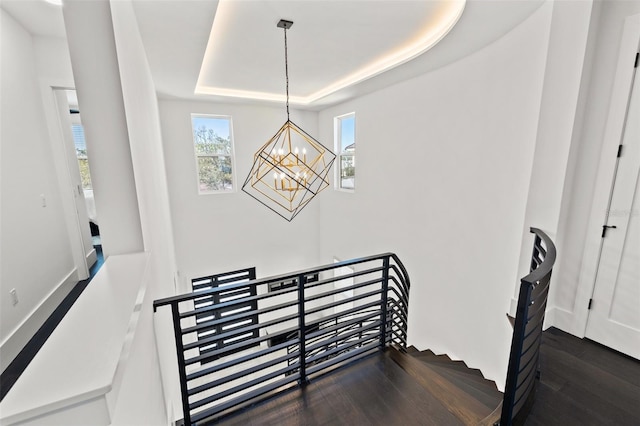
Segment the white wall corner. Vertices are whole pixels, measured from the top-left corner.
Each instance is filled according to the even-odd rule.
[[[97,253],[94,247],[90,252],[87,253],[86,258],[86,263],[88,268],[91,268],[97,261]]]
[[[8,336],[0,345],[0,368],[3,372],[7,367],[16,357],[34,335],[75,286],[78,282],[78,277],[77,268],[73,269],[14,330]]]

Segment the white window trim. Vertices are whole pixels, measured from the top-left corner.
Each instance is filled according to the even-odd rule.
[[[191,141],[195,165],[195,169],[196,187],[199,195],[226,194],[237,193],[236,163],[235,158],[235,148],[234,133],[233,120],[231,115],[212,114],[202,113],[191,113],[190,117],[191,123]],[[195,150],[195,142],[193,138],[193,133],[195,129],[193,127],[193,118],[212,118],[225,119],[229,120],[229,132],[231,144],[231,152],[229,155],[209,154],[198,155]],[[228,190],[200,190],[200,172],[198,159],[202,157],[219,157],[221,156],[226,156],[230,157],[231,161],[232,189]]]
[[[341,141],[341,120],[353,116],[355,121],[355,112],[351,112],[334,117],[334,147],[336,155],[336,167],[334,167],[334,190],[342,192],[351,193],[355,193],[355,188],[343,188],[341,185],[341,179],[340,175],[341,169],[341,158],[342,154]],[[354,128],[354,144],[357,137],[355,127]],[[354,158],[356,155],[354,150],[354,152]]]

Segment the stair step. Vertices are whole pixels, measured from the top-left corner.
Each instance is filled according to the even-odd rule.
[[[464,389],[455,382],[462,380],[457,377],[455,381],[448,378],[445,374],[416,357],[396,351],[387,351],[388,355],[420,384],[424,388],[437,397],[448,410],[466,424],[478,424],[490,414],[495,409],[488,404],[487,395],[474,389],[471,385],[465,385]],[[474,394],[480,394],[480,399],[476,398]]]
[[[411,345],[406,350],[407,353],[412,355],[420,352],[415,346]]]
[[[502,395],[492,381],[481,378],[449,369],[434,366],[433,369],[447,379],[452,383],[485,405],[487,408],[492,409],[502,400]]]
[[[458,373],[471,378],[475,378],[480,381],[484,381],[486,380],[479,369],[473,368],[468,367],[463,361],[450,361],[449,363],[439,362],[432,362],[428,360],[418,359],[428,365],[447,371]]]
[[[471,369],[462,361],[455,361],[451,359],[446,355],[436,355],[429,351],[422,351],[418,353],[411,354],[414,358],[431,365],[435,365],[464,372],[473,371],[482,376],[481,372],[476,369]]]

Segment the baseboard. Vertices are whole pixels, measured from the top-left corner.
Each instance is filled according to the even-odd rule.
[[[22,322],[0,345],[0,371],[4,371],[7,367],[15,358],[74,287],[78,282],[78,275],[77,270],[75,267]]]
[[[86,255],[87,268],[90,269],[97,261],[97,253],[95,249],[96,248],[92,248],[90,252]]]
[[[575,313],[558,307],[552,307],[547,310],[545,318],[544,327],[545,330],[551,327],[553,327],[580,338],[584,338],[584,329],[579,326]]]

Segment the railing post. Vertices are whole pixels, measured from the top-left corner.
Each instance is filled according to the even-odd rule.
[[[386,328],[387,318],[388,310],[387,312],[388,293],[389,271],[389,267],[390,261],[389,256],[385,256],[383,260],[382,283],[381,304],[381,308],[380,344],[383,349],[386,345]]]
[[[180,320],[180,315],[178,307],[178,301],[171,304],[174,333],[176,344],[179,377],[180,381],[181,393],[183,409],[184,423],[185,426],[191,426],[191,419],[189,406],[185,359]]]
[[[298,338],[299,336],[300,366],[299,370],[300,378],[300,385],[308,382],[306,374],[306,347],[305,343],[306,337],[305,310],[305,291],[306,277],[303,273],[298,276],[298,315],[299,331]]]

